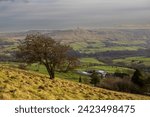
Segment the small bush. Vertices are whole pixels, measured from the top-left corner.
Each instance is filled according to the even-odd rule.
[[[106,88],[107,89],[119,91],[133,93],[141,93],[140,88],[136,85],[129,80],[131,79],[123,78],[124,79],[118,78],[108,78],[110,79],[105,79],[101,82],[99,86],[103,88]]]
[[[79,83],[82,83],[82,79],[83,78],[79,77]]]
[[[144,92],[145,92],[149,94],[150,96],[150,77],[148,77],[144,82],[144,88],[143,86]]]
[[[90,83],[94,85],[95,86],[97,86],[100,82],[100,78],[99,74],[94,71],[93,72],[91,76],[90,75],[91,79]]]
[[[26,69],[26,65],[24,64],[19,64],[18,67],[20,69],[24,69],[25,70]]]
[[[131,81],[141,87],[143,87],[144,83],[143,85],[142,75],[141,71],[137,69],[136,70],[133,75]]]

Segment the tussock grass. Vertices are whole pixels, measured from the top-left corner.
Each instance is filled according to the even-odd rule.
[[[146,96],[123,93],[112,91],[107,90],[100,88],[96,88],[86,85],[78,83],[65,80],[62,80],[58,78],[54,79],[56,80],[51,80],[45,75],[40,74],[33,72],[27,71],[9,67],[7,66],[0,65],[0,99],[4,99],[9,100],[15,99],[38,100],[44,99],[45,100],[66,100],[77,99],[81,100],[85,99],[90,100],[92,99],[97,100],[102,99],[100,100],[109,99],[150,99],[150,97]]]

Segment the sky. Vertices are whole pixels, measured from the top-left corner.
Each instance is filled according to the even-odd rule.
[[[0,32],[19,31],[27,30],[42,29],[72,29],[78,27],[90,28],[111,27],[123,25],[143,25],[150,24],[150,0],[0,0]]]

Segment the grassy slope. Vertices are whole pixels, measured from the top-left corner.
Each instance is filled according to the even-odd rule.
[[[140,62],[145,65],[148,66],[150,66],[150,58],[148,57],[127,57],[129,58],[120,59],[116,59],[112,61],[115,63],[120,62],[124,62],[126,64],[130,64],[128,65],[135,63],[139,64],[138,63]],[[133,62],[132,63],[132,61],[133,61]]]
[[[4,66],[1,65],[0,68],[0,99],[150,99],[150,97],[146,96],[137,95],[112,91],[107,90],[99,88],[95,88],[90,86],[77,83],[65,80],[61,80],[57,78],[56,80],[49,80],[47,76],[45,75],[38,74],[33,72],[25,71],[17,69]]]
[[[92,58],[81,58],[80,61],[81,63],[86,64],[99,64],[104,65],[104,63],[97,60],[98,59]]]

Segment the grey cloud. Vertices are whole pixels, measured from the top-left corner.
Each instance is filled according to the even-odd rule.
[[[141,23],[141,24],[146,23],[150,23],[150,18],[149,14],[150,14],[149,0],[94,0],[28,0],[28,4],[23,2],[27,0],[6,0],[7,2],[4,2],[4,0],[0,0],[0,31],[9,30],[19,30],[41,28],[45,29],[52,28],[56,29],[57,28],[69,28],[77,26],[93,27],[102,26],[110,26],[122,24]],[[8,2],[9,1],[14,1],[12,2]]]
[[[150,6],[141,6],[139,7],[132,7],[124,8],[120,8],[120,10],[125,11],[136,11],[134,12],[143,11],[150,11]]]
[[[18,0],[20,1],[16,0],[0,0],[0,2],[21,2],[19,1],[26,3],[30,2],[28,1],[30,0]]]

